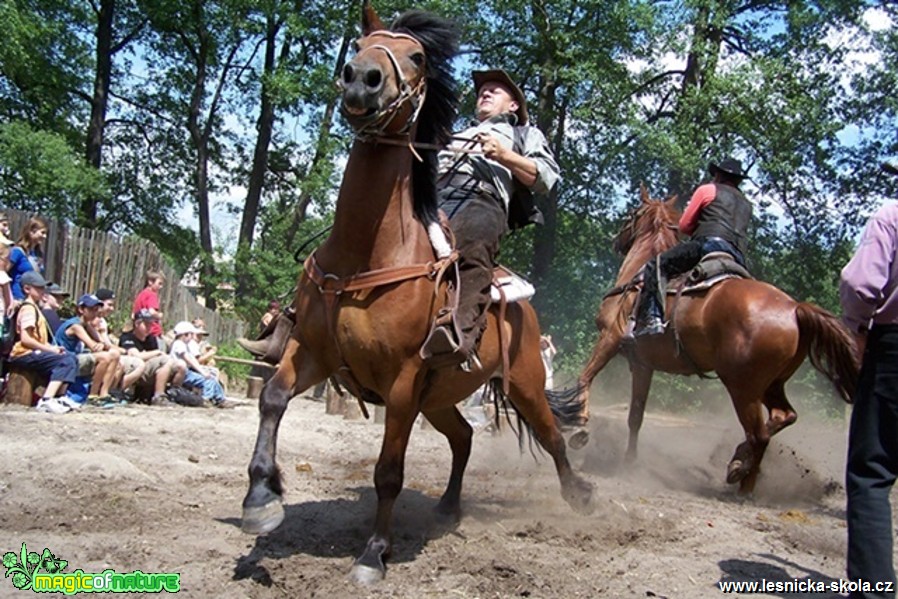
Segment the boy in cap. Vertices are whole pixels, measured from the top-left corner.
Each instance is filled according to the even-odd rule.
[[[63,322],[56,332],[57,343],[76,356],[78,367],[78,376],[84,378],[90,377],[91,381],[88,400],[97,403],[104,403],[111,400],[110,391],[116,379],[119,356],[117,352],[107,350],[99,338],[94,327],[98,315],[101,302],[94,294],[83,294],[77,302],[77,315]]]
[[[19,309],[16,320],[17,340],[12,349],[8,361],[11,366],[36,371],[48,377],[49,381],[42,396],[36,404],[37,411],[57,414],[71,411],[73,402],[65,396],[57,397],[65,392],[69,384],[74,382],[77,370],[77,360],[63,348],[54,344],[47,322],[40,310],[38,303],[44,294],[47,283],[37,271],[28,271],[21,276],[20,281],[25,297]]]
[[[119,344],[129,357],[141,359],[145,366],[134,388],[134,396],[141,399],[148,387],[152,387],[152,395],[149,399],[150,405],[165,406],[174,406],[165,393],[169,381],[175,386],[180,386],[184,379],[186,368],[178,364],[160,349],[157,338],[151,333],[153,321],[157,319],[149,309],[143,309],[132,315],[133,326],[131,331],[123,333],[119,340]]]

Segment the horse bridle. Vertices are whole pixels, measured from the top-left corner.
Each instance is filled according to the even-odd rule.
[[[399,95],[388,105],[370,117],[370,121],[356,131],[356,137],[365,141],[379,139],[387,137],[401,137],[407,135],[416,121],[423,106],[426,95],[426,76],[422,76],[417,84],[413,87],[405,77],[394,54],[390,48],[382,44],[374,44],[362,50],[362,53],[369,50],[379,50],[385,53],[393,68],[395,77],[399,84]],[[387,129],[406,102],[410,102],[412,110],[409,119],[398,132],[386,134]],[[377,31],[367,37],[385,36],[395,39],[407,39],[413,41],[420,46],[420,42],[411,35],[386,31]]]

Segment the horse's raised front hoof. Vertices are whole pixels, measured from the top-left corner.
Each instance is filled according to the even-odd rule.
[[[584,428],[582,428],[571,435],[568,440],[569,447],[575,450],[582,449],[589,441],[590,432]]]
[[[348,578],[353,582],[361,585],[368,586],[375,584],[383,580],[385,576],[385,567],[381,564],[380,568],[373,567],[361,564],[357,562],[353,565]]]
[[[743,480],[749,473],[751,467],[750,462],[734,458],[729,464],[727,470],[726,482],[729,484],[734,484]]]
[[[244,507],[241,528],[242,531],[249,534],[258,535],[265,534],[274,530],[283,522],[285,515],[283,507],[280,499],[275,499],[264,505],[259,507]]]
[[[594,511],[595,507],[593,499],[594,487],[591,483],[579,477],[574,477],[568,483],[563,486],[562,493],[563,497],[575,512],[585,515],[589,515]]]

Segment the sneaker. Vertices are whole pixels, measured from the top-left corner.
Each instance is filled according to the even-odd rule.
[[[163,394],[159,394],[153,396],[150,401],[150,405],[158,407],[177,407],[178,404],[172,401],[167,395]]]
[[[216,399],[211,400],[213,406],[220,409],[232,409],[236,407],[235,402],[228,400],[224,398]]]
[[[72,410],[69,407],[59,402],[56,398],[50,397],[40,398],[35,407],[36,411],[44,413],[63,414]]]
[[[63,395],[55,398],[57,402],[67,407],[71,410],[76,411],[80,411],[83,407],[83,403],[72,397],[67,395]]]
[[[113,400],[122,405],[128,404],[134,402],[134,397],[132,393],[126,390],[114,389],[109,392],[109,394]]]

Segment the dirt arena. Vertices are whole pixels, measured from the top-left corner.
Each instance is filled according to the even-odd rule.
[[[416,427],[408,454],[405,485],[394,514],[394,552],[385,581],[371,588],[358,588],[345,577],[371,531],[375,502],[373,468],[380,446],[382,425],[325,414],[324,403],[297,397],[282,423],[278,455],[287,490],[285,522],[273,533],[256,539],[239,531],[240,511],[257,424],[256,403],[245,399],[235,410],[131,406],[52,417],[16,406],[0,405],[0,437],[6,458],[0,466],[0,552],[18,551],[24,541],[33,552],[45,548],[86,572],[179,572],[182,596],[191,597],[718,597],[718,582],[751,580],[832,582],[844,577],[844,425],[821,425],[806,417],[772,441],[754,498],[739,499],[723,479],[726,463],[741,437],[732,414],[722,414],[718,423],[699,426],[690,420],[650,413],[643,429],[638,465],[625,469],[621,462],[626,436],[625,411],[613,406],[594,410],[591,443],[570,459],[596,486],[596,512],[579,517],[562,501],[550,458],[520,455],[513,433],[477,432],[463,496],[464,518],[456,530],[439,530],[431,514],[448,476],[450,454],[443,438],[432,429]],[[0,581],[0,597],[22,596],[7,578]],[[838,594],[779,593],[754,597],[829,597]]]

